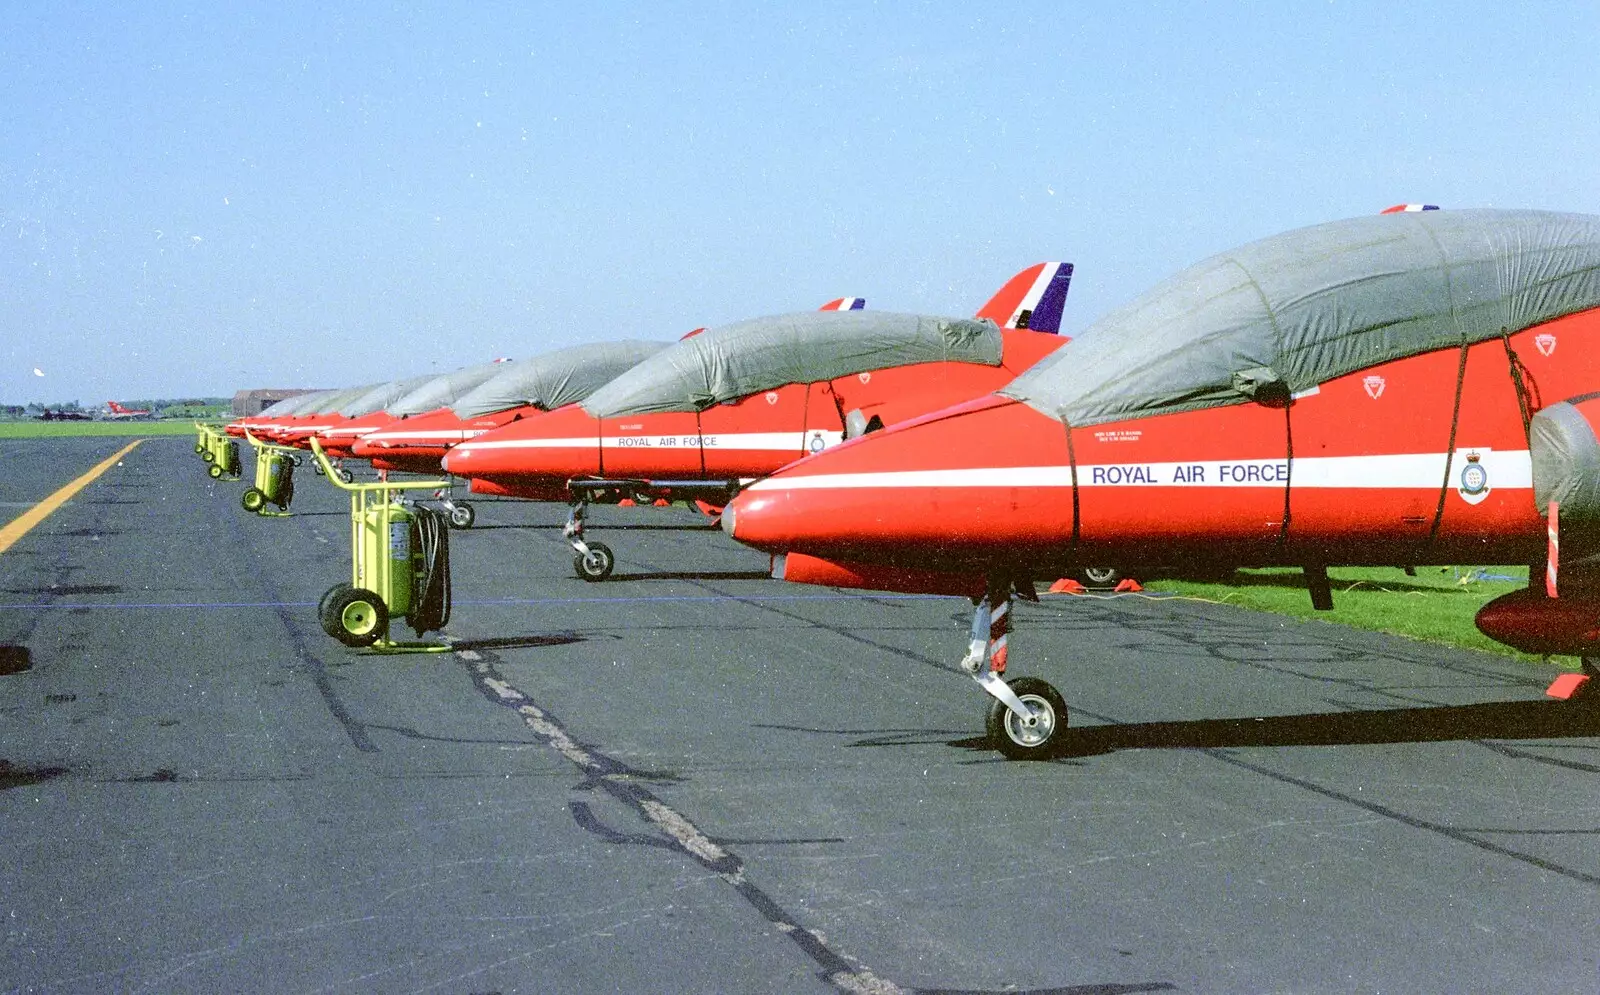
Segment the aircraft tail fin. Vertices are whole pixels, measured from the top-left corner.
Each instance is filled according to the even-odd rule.
[[[1044,262],[1028,267],[1009,280],[975,315],[980,318],[990,318],[1005,329],[1027,329],[1059,335],[1061,321],[1073,271],[1073,264],[1064,262]]]
[[[865,298],[853,297],[844,297],[826,303],[820,307],[818,311],[845,311],[865,309],[866,303]]]
[[[1433,211],[1441,209],[1437,205],[1425,204],[1397,204],[1382,210],[1379,214],[1411,213],[1425,211]]]

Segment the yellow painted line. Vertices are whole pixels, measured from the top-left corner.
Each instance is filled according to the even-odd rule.
[[[19,517],[0,529],[0,553],[3,553],[52,513],[113,466],[145,439],[137,439],[113,455],[104,460],[33,507]]]

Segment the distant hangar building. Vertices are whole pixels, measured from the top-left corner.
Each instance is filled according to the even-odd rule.
[[[259,414],[266,407],[283,400],[310,392],[308,387],[298,389],[256,389],[239,391],[234,396],[232,403],[232,413],[234,417],[253,416]]]

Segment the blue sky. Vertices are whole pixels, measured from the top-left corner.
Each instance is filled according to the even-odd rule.
[[[581,4],[411,5],[6,3],[0,15],[0,402],[214,395],[254,386],[334,386],[386,380],[611,337],[673,338],[688,329],[860,295],[878,309],[969,315],[1013,272],[1048,257],[1077,264],[1065,327],[1075,331],[1173,271],[1218,250],[1280,231],[1410,201],[1600,212],[1599,6],[1346,3],[1289,4]]]

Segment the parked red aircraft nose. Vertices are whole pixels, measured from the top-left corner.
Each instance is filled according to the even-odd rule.
[[[586,344],[548,352],[514,364],[461,396],[447,408],[403,418],[362,437],[352,448],[355,455],[373,459],[378,467],[437,473],[445,454],[459,444],[495,428],[579,401],[617,376],[671,344],[667,342],[627,341]]]
[[[744,484],[796,458],[913,415],[993,390],[1059,347],[1063,340],[1055,335],[1072,270],[1067,264],[1045,263],[1019,273],[979,312],[987,321],[852,311],[792,314],[751,320],[696,334],[631,369],[575,407],[496,430],[462,444],[444,460],[449,472],[472,478],[474,491],[566,483],[576,502],[569,529],[582,577],[599,580],[611,571],[608,548],[593,565],[582,532],[584,506],[591,499],[692,499],[713,512]],[[991,314],[1016,326],[1003,330]]]
[[[1331,607],[1326,566],[1530,562],[1543,577],[1548,509],[1556,503],[1563,536],[1584,555],[1600,550],[1600,401],[1600,218],[1585,215],[1483,210],[1406,212],[1316,226],[1256,242],[1195,265],[1097,322],[1077,340],[992,397],[924,417],[795,464],[753,485],[729,506],[722,521],[736,538],[779,555],[779,575],[909,590],[984,590],[965,664],[994,698],[987,727],[1008,756],[1038,755],[1066,723],[1060,695],[1041,680],[1002,681],[1004,626],[1012,592],[1089,563],[1280,565],[1304,567],[1316,606]],[[1485,615],[1484,632],[1515,644],[1544,621],[1564,627],[1567,652],[1582,652],[1591,631],[1572,620],[1583,616],[1525,596]],[[1600,619],[1600,584],[1573,587]]]
[[[331,458],[339,458],[349,455],[352,441],[386,423],[392,418],[385,409],[437,377],[431,374],[380,385],[340,408],[338,421],[330,420],[330,427],[315,433],[320,445]]]

